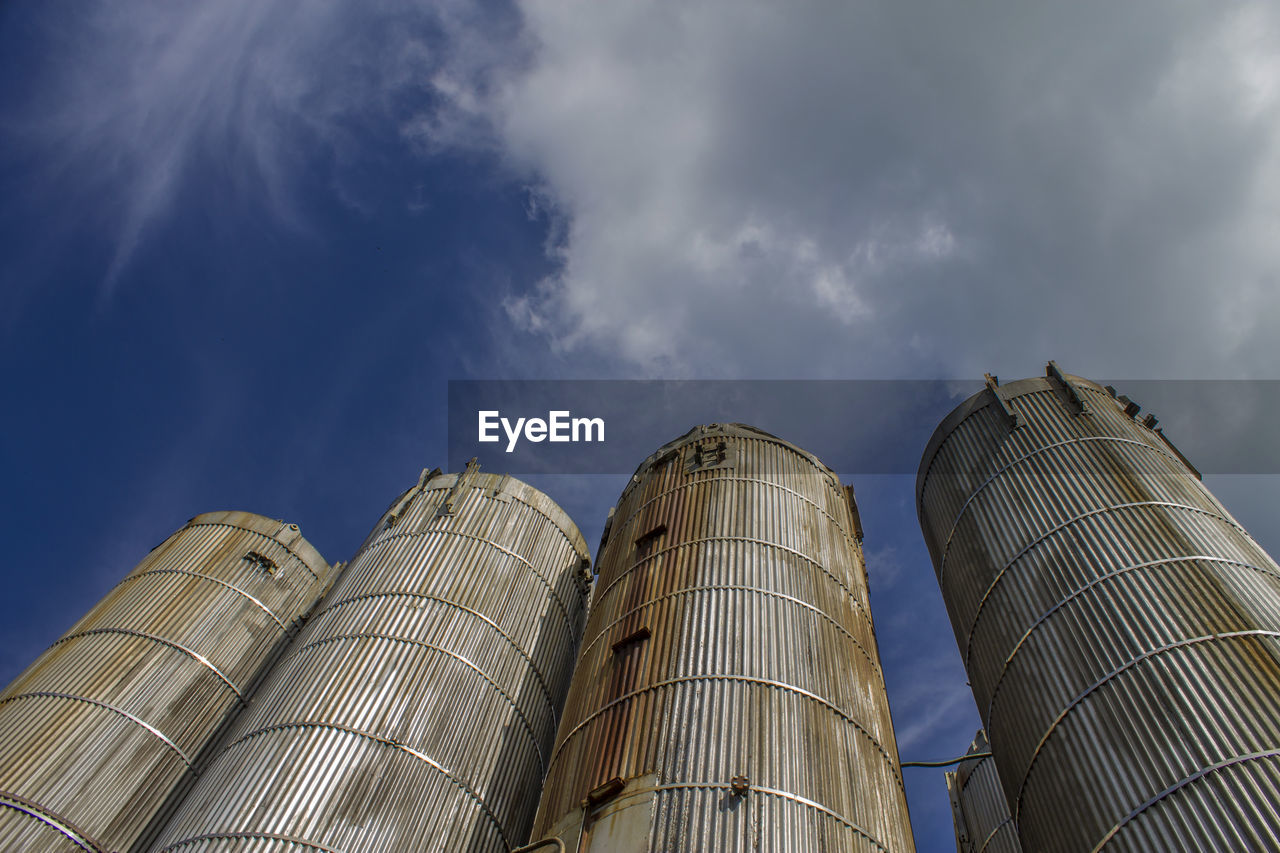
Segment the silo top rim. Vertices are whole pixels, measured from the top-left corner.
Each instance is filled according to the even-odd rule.
[[[545,501],[545,506],[537,506],[536,509],[544,513],[567,538],[576,551],[589,559],[590,553],[584,537],[571,517],[545,492],[511,475],[477,471],[472,481],[474,485],[491,491],[507,494],[529,504],[530,495],[537,495]],[[463,474],[457,473],[435,473],[431,476],[427,476],[418,484],[405,491],[392,505],[393,508],[404,496],[417,489],[438,488],[445,485],[453,486]]]
[[[189,520],[184,528],[200,525],[223,525],[245,530],[271,538],[304,563],[313,574],[327,584],[332,580],[334,569],[301,533],[298,525],[247,511],[215,511],[200,514]]]
[[[748,424],[736,422],[732,423],[713,423],[695,426],[679,437],[661,446],[638,466],[632,479],[632,483],[661,459],[684,446],[705,438],[723,436],[764,440],[784,447],[806,458],[820,470],[835,478],[835,473],[813,454],[795,445],[772,434]]]
[[[923,453],[916,480],[916,498],[917,512],[921,513],[924,481],[935,457],[941,446],[955,429],[970,416],[995,402],[988,389],[984,388],[959,404],[945,417],[934,431]],[[1028,394],[1041,392],[1052,387],[1048,377],[1030,377],[999,385],[1000,396],[1006,401]],[[1105,388],[1092,380],[1069,374],[1062,374],[1070,382],[1088,387],[1105,394]]]

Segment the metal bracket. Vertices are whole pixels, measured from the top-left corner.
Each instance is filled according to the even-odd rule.
[[[1016,430],[1020,425],[1017,413],[1011,408],[999,389],[998,377],[988,374],[984,374],[984,378],[987,388],[990,392],[1010,430]]]
[[[667,531],[667,527],[665,523],[661,523],[636,539],[634,543],[636,550],[636,560],[642,560],[649,555],[660,538],[665,535]]]
[[[1055,380],[1060,383],[1065,390],[1069,400],[1074,408],[1076,414],[1088,414],[1089,412],[1084,399],[1075,385],[1066,377],[1054,360],[1050,360],[1046,367],[1046,377]]]
[[[844,485],[842,489],[851,513],[853,536],[858,543],[862,542],[864,537],[864,533],[860,517],[860,512],[856,500],[852,485]]]
[[[638,629],[623,637],[612,644],[611,649],[615,655],[620,653],[628,647],[648,639],[651,637],[651,631],[647,626],[643,626]]]
[[[1120,395],[1116,398],[1118,405],[1120,405],[1125,415],[1131,418],[1136,418],[1136,416],[1141,409],[1140,405],[1125,395]]]
[[[588,808],[596,806],[616,796],[623,791],[626,786],[625,780],[620,777],[614,777],[591,791],[586,796],[586,804]]]
[[[456,502],[458,498],[480,467],[476,457],[472,457],[467,463],[463,472],[458,475],[454,484],[450,489],[437,512],[437,516],[451,516],[455,513]]]
[[[511,499],[512,495],[506,489],[507,485],[511,479],[510,475],[504,473],[496,484],[488,493],[488,497],[493,500],[504,503],[508,503]]]
[[[713,442],[695,443],[686,450],[684,460],[684,470],[687,475],[699,471],[734,467],[736,460],[734,451],[724,439]]]

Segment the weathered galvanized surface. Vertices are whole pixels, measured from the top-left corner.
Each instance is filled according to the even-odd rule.
[[[571,851],[908,851],[913,849],[896,748],[868,604],[867,584],[852,502],[833,473],[809,454],[748,426],[698,427],[647,459],[619,500],[598,559],[599,571],[583,647],[531,838],[560,837]]]
[[[1022,853],[1015,824],[1010,813],[985,733],[979,729],[967,754],[978,756],[960,763],[955,771],[944,773],[952,807],[958,853]]]
[[[389,508],[329,596],[273,672],[230,736],[227,746],[186,800],[155,849],[169,851],[241,851],[325,850],[350,852],[505,851],[526,839],[581,635],[589,555],[578,529],[547,496],[518,480],[469,469],[463,475],[427,473]]]
[[[938,429],[922,462],[917,484],[921,523],[1023,847],[1034,851],[1280,850],[1280,569],[1212,496],[1163,436],[1125,412],[1126,400],[1078,377],[1049,376],[986,390],[959,407]]]
[[[247,700],[258,680],[332,581],[332,570],[294,526],[241,511],[199,515],[157,547],[77,624],[0,694],[0,851],[125,851],[154,833],[176,799],[206,760],[216,737]]]

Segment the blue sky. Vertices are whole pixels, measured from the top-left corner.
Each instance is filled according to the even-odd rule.
[[[1038,375],[1048,357],[1081,376],[1144,379],[1275,378],[1280,307],[1280,23],[1273,3],[1082,3],[1032,11],[1017,3],[638,2],[420,3],[403,0],[226,0],[216,3],[41,1],[0,6],[0,316],[6,593],[0,600],[0,676],[5,682],[80,616],[154,544],[198,512],[240,508],[294,521],[329,560],[348,559],[387,502],[445,456],[446,381],[503,378],[927,379]],[[912,477],[840,472],[857,488],[866,527],[874,609],[904,760],[960,754],[978,723],[911,507]],[[532,480],[564,505],[592,544],[623,482],[616,476],[543,476]],[[907,778],[920,850],[946,850],[952,843],[941,774],[916,769]],[[1272,477],[1213,477],[1210,484],[1265,545],[1278,494]],[[677,423],[654,446],[693,425]]]

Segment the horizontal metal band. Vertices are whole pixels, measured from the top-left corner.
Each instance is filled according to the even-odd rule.
[[[493,824],[503,842],[508,848],[512,846],[498,818],[479,794],[452,772],[426,754],[408,745],[374,733],[339,724],[315,721],[292,721],[260,728],[246,734],[229,745],[224,752],[259,735],[280,731],[299,729],[322,729],[336,731],[369,740],[402,751],[423,762],[441,774],[452,784],[474,801]]]
[[[1085,436],[1045,445],[1034,449],[1022,456],[1012,460],[995,472],[975,489],[965,501],[950,527],[939,564],[938,579],[941,586],[945,574],[948,554],[956,529],[972,503],[987,487],[1013,468],[1045,452],[1085,443],[1100,442],[1126,444],[1153,450],[1181,467],[1180,462],[1161,448],[1140,441],[1114,436]]]
[[[1100,576],[1072,592],[1039,617],[1025,632],[1005,660],[1002,669],[993,689],[984,720],[987,724],[991,720],[996,697],[1014,658],[1027,642],[1031,635],[1054,614],[1067,604],[1094,588],[1114,578],[1134,571],[1179,563],[1212,562],[1249,569],[1279,579],[1280,573],[1250,564],[1224,558],[1205,555],[1188,555],[1160,559],[1123,567]]]
[[[0,791],[0,807],[6,807],[25,814],[59,832],[68,840],[90,853],[110,853],[108,846],[97,841],[66,818],[39,804],[11,792]]]
[[[382,640],[407,644],[437,652],[459,661],[479,675],[498,693],[509,703],[524,725],[539,760],[541,774],[545,777],[546,761],[542,747],[532,725],[515,699],[502,688],[496,680],[467,658],[447,648],[421,641],[388,635],[369,633],[355,633],[329,636],[310,643],[299,649],[296,654],[298,656],[310,649],[341,640],[363,639]],[[548,702],[552,722],[556,720],[555,707]]]
[[[814,605],[792,596],[761,588],[743,585],[701,585],[678,589],[650,599],[628,611],[603,628],[583,648],[579,656],[580,659],[602,638],[613,628],[632,615],[658,602],[681,595],[707,591],[747,591],[783,600],[809,610],[823,617],[854,643],[869,661],[875,672],[879,673],[880,666],[858,639],[832,616]]]
[[[569,605],[561,599],[551,582],[539,572],[529,560],[513,551],[489,539],[472,534],[445,529],[431,529],[418,532],[395,533],[380,538],[363,549],[361,554],[372,551],[398,539],[428,539],[437,536],[451,536],[475,541],[491,548],[523,564],[547,589],[551,599],[555,602],[561,611],[564,620],[570,631],[574,632],[574,624],[569,614]]]
[[[849,541],[853,541],[851,532],[845,529],[836,518],[829,513],[827,509],[804,494],[773,481],[756,478],[728,476],[714,477],[715,482],[731,481],[762,485],[790,494],[816,509],[841,530]],[[629,515],[621,521],[615,521],[613,530],[622,530],[642,511],[665,497],[677,492],[706,485],[713,480],[693,480],[671,487],[641,504]]]
[[[561,751],[580,730],[611,709],[636,697],[671,685],[695,682],[728,681],[772,687],[813,701],[827,708],[851,725],[874,745],[888,764],[893,776],[901,789],[903,783],[896,763],[879,742],[850,714],[824,698],[797,686],[782,682],[750,676],[726,674],[686,676],[655,682],[610,701],[582,720],[565,734],[553,752],[552,757],[553,764]]]
[[[1007,827],[1011,828],[1016,834],[1016,827],[1012,826],[1013,822],[1012,816],[1008,816],[996,825],[983,841],[976,853],[984,853],[990,844],[1001,831]]]
[[[242,692],[209,660],[197,652],[169,639],[155,635],[130,629],[118,628],[95,628],[62,637],[52,645],[56,646],[64,642],[96,635],[111,634],[116,634],[146,639],[166,646],[187,655],[211,671],[234,693],[241,704],[245,704]]]
[[[1163,501],[1144,501],[1119,504],[1097,508],[1062,522],[1030,542],[1001,568],[987,588],[978,606],[967,633],[965,652],[965,666],[968,671],[972,660],[973,638],[987,602],[996,588],[1007,575],[1011,568],[1024,556],[1036,547],[1058,533],[1086,519],[1122,510],[1152,507],[1182,510],[1210,517],[1228,524],[1248,536],[1233,520],[1209,511],[1203,508]]]
[[[795,793],[757,785],[749,785],[745,788],[736,789],[729,783],[711,783],[684,782],[658,785],[627,791],[610,801],[611,804],[657,792],[677,790],[720,790],[743,794],[749,791],[766,795],[796,803],[820,812],[836,820],[855,833],[865,838],[879,849],[888,852],[889,848],[869,831],[832,809],[818,802]]]
[[[0,705],[21,699],[40,698],[56,698],[80,702],[111,711],[129,720],[150,733],[166,745],[181,758],[194,775],[196,772],[193,763],[184,752],[169,738],[154,726],[131,713],[105,702],[87,697],[62,693],[46,691],[35,691],[18,694],[0,699]]]
[[[229,832],[227,833],[210,833],[181,840],[164,847],[159,853],[163,853],[206,841],[229,840],[266,840],[283,842],[294,845],[298,845],[310,850],[320,851],[320,853],[346,853],[340,849],[328,847],[296,837],[270,833],[246,832]]]
[[[1093,849],[1093,853],[1097,853],[1115,837],[1123,827],[1161,800],[1206,776],[1226,768],[1251,761],[1280,758],[1280,749],[1273,749],[1233,757],[1216,763],[1200,770],[1181,780],[1152,797],[1132,811],[1113,827]]]
[[[236,593],[245,598],[260,608],[271,617],[283,631],[288,631],[287,627],[281,619],[261,601],[249,593],[226,581],[216,577],[186,569],[170,568],[156,568],[128,575],[115,585],[112,589],[146,576],[157,574],[178,574],[191,576],[212,582]]]
[[[1015,820],[1020,816],[1023,799],[1030,775],[1047,742],[1068,715],[1100,688],[1123,674],[1132,670],[1142,663],[1164,653],[1202,643],[1256,637],[1280,639],[1280,632],[1260,629],[1220,633],[1188,638],[1151,649],[1110,672],[1075,696],[1057,716],[1039,742],[1022,776],[1013,816]]]
[[[528,652],[524,649],[491,618],[480,612],[459,603],[441,597],[408,591],[387,591],[375,593],[367,593],[342,600],[326,607],[323,612],[329,612],[351,603],[379,598],[405,597],[437,602],[464,612],[486,623],[518,653],[525,659],[536,678],[548,704],[554,706],[546,679]],[[317,619],[313,617],[310,624],[317,624]]]
[[[756,538],[737,536],[713,536],[681,541],[659,550],[655,550],[623,571],[598,593],[593,595],[593,608],[598,608],[601,601],[629,574],[662,556],[682,548],[714,542],[741,542],[759,545],[779,550],[792,555],[818,568],[842,589],[862,612],[865,620],[871,625],[871,617],[862,601],[842,580],[834,575],[823,563],[799,551],[780,544]]]

